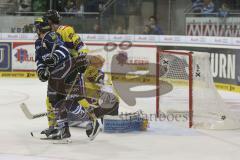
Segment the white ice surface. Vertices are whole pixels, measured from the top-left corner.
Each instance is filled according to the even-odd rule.
[[[67,145],[53,144],[47,141],[42,141],[31,137],[29,133],[30,131],[43,129],[47,127],[47,122],[46,118],[41,118],[33,120],[26,119],[19,107],[20,102],[24,102],[29,106],[31,111],[36,113],[45,111],[46,84],[40,82],[36,79],[0,79],[0,160],[80,160],[140,160],[240,160],[240,130],[224,131],[218,131],[198,130],[178,127],[168,122],[151,122],[148,132],[143,132],[120,134],[112,134],[100,133],[94,141],[89,141],[85,134],[84,130],[75,128],[71,129],[73,142]],[[232,105],[232,109],[238,111],[240,108],[240,94],[225,92],[220,92],[226,102]],[[147,106],[152,103],[152,98],[140,101]]]

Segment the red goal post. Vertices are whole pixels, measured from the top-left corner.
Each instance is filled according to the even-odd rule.
[[[161,50],[159,47],[157,50],[156,67],[156,114],[158,118],[161,110],[160,99],[160,79],[161,79],[160,76],[161,59],[161,55],[175,55],[186,56],[189,62],[188,65],[189,65],[188,70],[189,75],[186,80],[188,81],[188,108],[189,124],[188,124],[190,129],[191,128],[193,124],[193,86],[193,75],[192,60],[193,60],[192,56],[192,52],[188,51],[173,51]]]

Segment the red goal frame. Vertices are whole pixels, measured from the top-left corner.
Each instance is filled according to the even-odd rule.
[[[189,109],[188,113],[189,119],[189,123],[188,125],[190,129],[193,125],[193,61],[192,55],[193,53],[189,51],[178,51],[162,50],[158,45],[146,44],[133,44],[130,46],[135,47],[154,48],[156,48],[156,112],[156,117],[160,118],[159,117],[160,109],[160,87],[158,87],[160,84],[160,77],[159,73],[160,69],[160,54],[162,53],[166,54],[179,55],[183,55],[188,56],[189,64],[189,80],[189,90],[188,88],[189,98],[188,109]],[[105,43],[96,43],[88,42],[87,45],[92,46],[103,46],[107,44]],[[119,42],[113,42],[117,45],[119,45]]]
[[[180,51],[175,51],[161,50],[158,46],[157,50],[156,66],[156,113],[157,117],[159,117],[160,109],[160,86],[159,88],[160,82],[160,57],[161,53],[167,54],[178,55],[183,55],[188,56],[189,64],[187,65],[189,65],[188,69],[189,73],[188,82],[189,80],[189,87],[188,91],[189,97],[188,107],[189,109],[188,113],[189,117],[189,127],[190,129],[193,125],[193,61],[192,55],[193,53],[189,51],[190,52]]]

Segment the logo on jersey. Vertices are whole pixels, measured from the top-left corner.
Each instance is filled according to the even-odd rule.
[[[16,60],[21,63],[26,62],[34,62],[34,57],[29,55],[27,50],[22,48],[19,48],[14,56],[18,59]]]

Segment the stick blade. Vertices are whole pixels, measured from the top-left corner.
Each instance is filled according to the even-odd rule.
[[[24,114],[28,119],[33,119],[34,117],[33,116],[28,109],[25,103],[20,104],[20,107]]]

